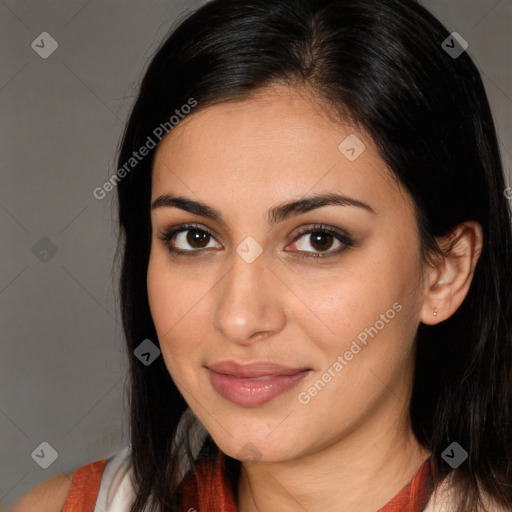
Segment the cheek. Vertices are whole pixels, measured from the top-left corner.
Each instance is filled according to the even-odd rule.
[[[420,269],[418,255],[409,247],[401,245],[391,248],[375,244],[372,250],[355,252],[346,259],[344,266],[319,279],[318,272],[303,273],[296,280],[296,294],[304,299],[296,311],[296,320],[322,350],[331,356],[349,349],[353,340],[358,339],[363,343],[374,339],[393,340],[393,348],[400,351],[409,346],[417,326],[418,290],[417,282]],[[388,358],[391,354],[380,353],[381,357]],[[389,347],[389,343],[381,343],[382,347]]]
[[[149,261],[147,277],[148,300],[152,317],[159,340],[163,356],[167,363],[177,358],[182,351],[179,343],[172,342],[171,340],[177,340],[176,333],[180,330],[190,308],[189,303],[191,301],[190,284],[179,278],[162,256],[157,253],[156,257],[152,254]]]
[[[152,251],[149,261],[147,276],[147,285],[148,297],[152,318],[159,336],[163,333],[171,329],[173,318],[171,318],[176,312],[176,305],[175,296],[172,292],[172,285],[161,258],[154,256]]]
[[[202,291],[201,281],[187,276],[177,265],[173,265],[165,252],[158,248],[153,248],[149,260],[147,276],[147,282],[148,298],[153,319],[158,333],[163,336],[163,339],[173,332],[191,309],[195,299],[196,303]]]

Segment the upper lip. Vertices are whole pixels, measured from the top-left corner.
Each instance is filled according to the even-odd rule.
[[[249,363],[245,363],[241,364],[234,361],[222,361],[210,364],[206,367],[215,372],[233,376],[239,378],[252,378],[273,375],[277,376],[282,375],[292,375],[308,369],[306,368],[294,368],[265,361],[257,361]]]

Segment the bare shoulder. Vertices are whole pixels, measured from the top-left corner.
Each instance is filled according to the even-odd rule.
[[[68,496],[72,485],[72,472],[68,474],[62,473],[42,482],[32,489],[13,505],[9,512],[61,512],[61,511]]]

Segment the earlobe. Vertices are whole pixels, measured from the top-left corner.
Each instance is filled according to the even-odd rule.
[[[481,254],[483,246],[483,232],[480,224],[475,221],[465,221],[457,226],[449,233],[437,241],[444,254],[435,266],[431,268],[429,275],[429,282],[419,319],[423,323],[429,325],[435,325],[449,318],[460,306],[464,300],[470,288],[477,262]]]

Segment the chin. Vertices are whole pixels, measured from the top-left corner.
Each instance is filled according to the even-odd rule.
[[[213,437],[220,450],[229,456],[245,463],[278,463],[287,461],[298,457],[297,448],[297,443],[290,442],[290,438],[285,436],[281,438],[277,438],[270,442],[263,434],[261,437],[244,435],[243,438],[236,439],[228,436],[218,440]],[[285,444],[284,439],[289,439]]]

